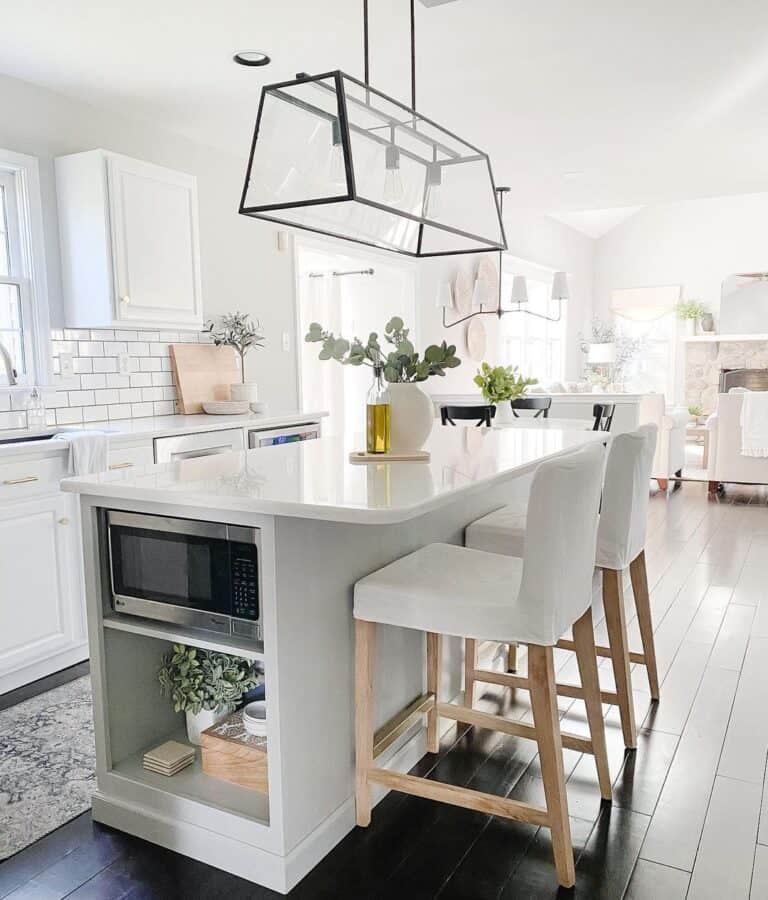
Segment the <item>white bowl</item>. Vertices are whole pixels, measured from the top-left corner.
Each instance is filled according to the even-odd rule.
[[[203,409],[206,414],[217,415],[239,415],[249,413],[249,401],[204,401],[202,404]]]
[[[243,710],[243,724],[246,731],[250,734],[256,736],[265,736],[267,732],[266,709],[266,701],[253,701],[245,706]]]

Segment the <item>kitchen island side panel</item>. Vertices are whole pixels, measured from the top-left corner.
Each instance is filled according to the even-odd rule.
[[[353,592],[355,581],[389,563],[432,542],[463,544],[464,526],[493,510],[528,494],[533,476],[529,473],[463,496],[433,512],[399,524],[348,524],[289,517],[275,518],[277,650],[280,698],[279,706],[284,836],[288,852],[335,810],[352,800],[354,792],[354,641]],[[425,689],[425,661],[423,633],[380,625],[377,636],[376,679],[376,726],[380,726]],[[441,698],[454,698],[462,688],[463,646],[459,638],[444,640],[444,663]],[[410,731],[378,761],[385,766],[404,744],[419,735],[419,727]]]

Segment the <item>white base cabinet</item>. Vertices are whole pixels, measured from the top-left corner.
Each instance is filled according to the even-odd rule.
[[[196,177],[104,150],[92,150],[55,159],[66,324],[72,327],[142,327],[199,328],[203,322],[200,276]]]
[[[85,625],[77,506],[69,495],[56,493],[0,506],[0,694],[11,690],[83,660],[88,656]]]

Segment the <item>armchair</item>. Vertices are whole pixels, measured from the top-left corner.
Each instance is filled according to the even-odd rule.
[[[685,449],[686,427],[689,417],[687,411],[680,408],[666,408],[665,398],[663,394],[645,394],[640,401],[639,424],[654,423],[658,429],[658,437],[652,470],[652,478],[657,480],[660,490],[667,490],[670,479],[680,478],[685,461]]]
[[[761,484],[768,484],[768,458],[750,457],[741,454],[742,443],[740,418],[743,399],[740,393],[735,392],[727,394],[719,394],[718,399],[717,412],[709,418],[707,425],[710,431],[710,448],[708,474],[710,492],[717,490],[722,483]]]

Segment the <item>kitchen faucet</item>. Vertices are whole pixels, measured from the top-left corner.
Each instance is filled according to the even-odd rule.
[[[1,341],[0,344],[0,357],[4,365],[9,386],[17,384],[17,371],[13,365],[12,359],[8,350]]]

